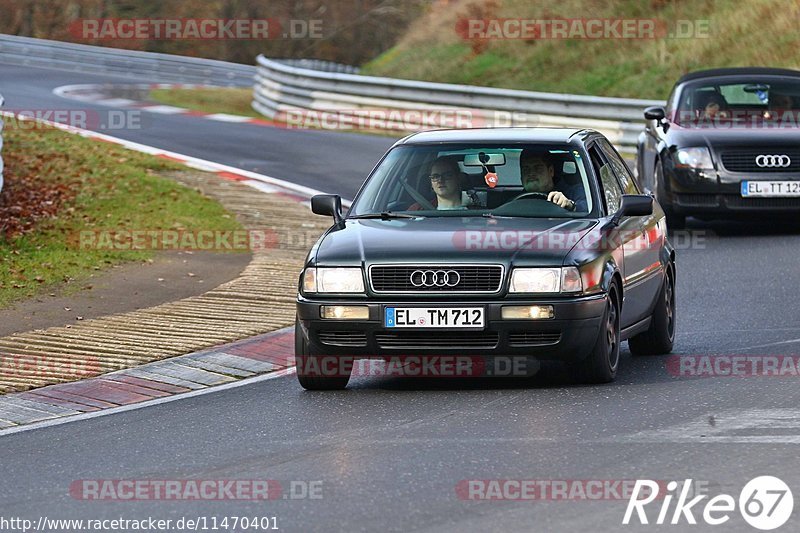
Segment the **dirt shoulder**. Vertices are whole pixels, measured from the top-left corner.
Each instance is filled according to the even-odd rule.
[[[20,302],[7,309],[0,310],[0,337],[14,333],[57,326],[68,326],[101,316],[132,311],[200,294],[237,277],[249,263],[252,256],[246,253],[226,253],[174,251],[159,253],[150,261],[116,265],[107,270],[95,273],[71,290],[62,287],[53,292]]]

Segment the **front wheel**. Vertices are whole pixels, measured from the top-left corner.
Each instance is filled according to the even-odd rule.
[[[667,271],[651,320],[651,324],[647,331],[630,338],[628,342],[632,355],[655,355],[671,353],[673,347],[675,334],[675,310],[676,306],[674,272],[670,267]]]
[[[341,390],[346,388],[350,377],[348,361],[343,361],[341,357],[337,357],[337,364],[333,365],[328,364],[333,356],[328,356],[312,353],[300,328],[299,320],[296,320],[295,331],[295,354],[297,378],[301,386],[307,390]]]
[[[579,382],[593,384],[608,383],[615,379],[619,363],[620,327],[620,310],[617,285],[613,283],[608,292],[606,306],[601,323],[600,329],[596,343],[588,357],[571,365],[573,375]]]

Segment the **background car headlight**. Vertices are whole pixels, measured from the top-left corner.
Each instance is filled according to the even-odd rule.
[[[713,165],[708,147],[691,147],[678,149],[676,153],[677,162],[676,166],[678,167],[698,169],[713,169]]]
[[[515,268],[512,273],[510,292],[515,293],[570,293],[581,292],[583,288],[580,273],[576,267],[565,267],[561,268]]]
[[[315,293],[365,293],[363,277],[361,268],[309,268],[304,271],[302,287],[304,292]]]

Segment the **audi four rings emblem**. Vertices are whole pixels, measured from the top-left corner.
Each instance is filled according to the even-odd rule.
[[[757,166],[763,168],[767,167],[772,168],[782,168],[789,167],[791,163],[791,158],[787,155],[766,155],[762,154],[757,156],[755,159]]]
[[[455,287],[460,281],[460,277],[459,273],[453,270],[416,270],[411,274],[410,279],[411,284],[415,287]]]

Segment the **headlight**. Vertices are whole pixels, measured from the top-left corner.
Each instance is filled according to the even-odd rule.
[[[302,284],[304,292],[313,293],[361,293],[365,292],[362,271],[360,268],[309,268],[304,271]]]
[[[698,169],[714,169],[709,149],[705,147],[678,148],[676,155],[678,163],[675,165],[679,167]]]
[[[510,292],[515,293],[574,293],[582,291],[582,284],[580,273],[576,267],[565,267],[561,268],[515,268],[512,273]]]

